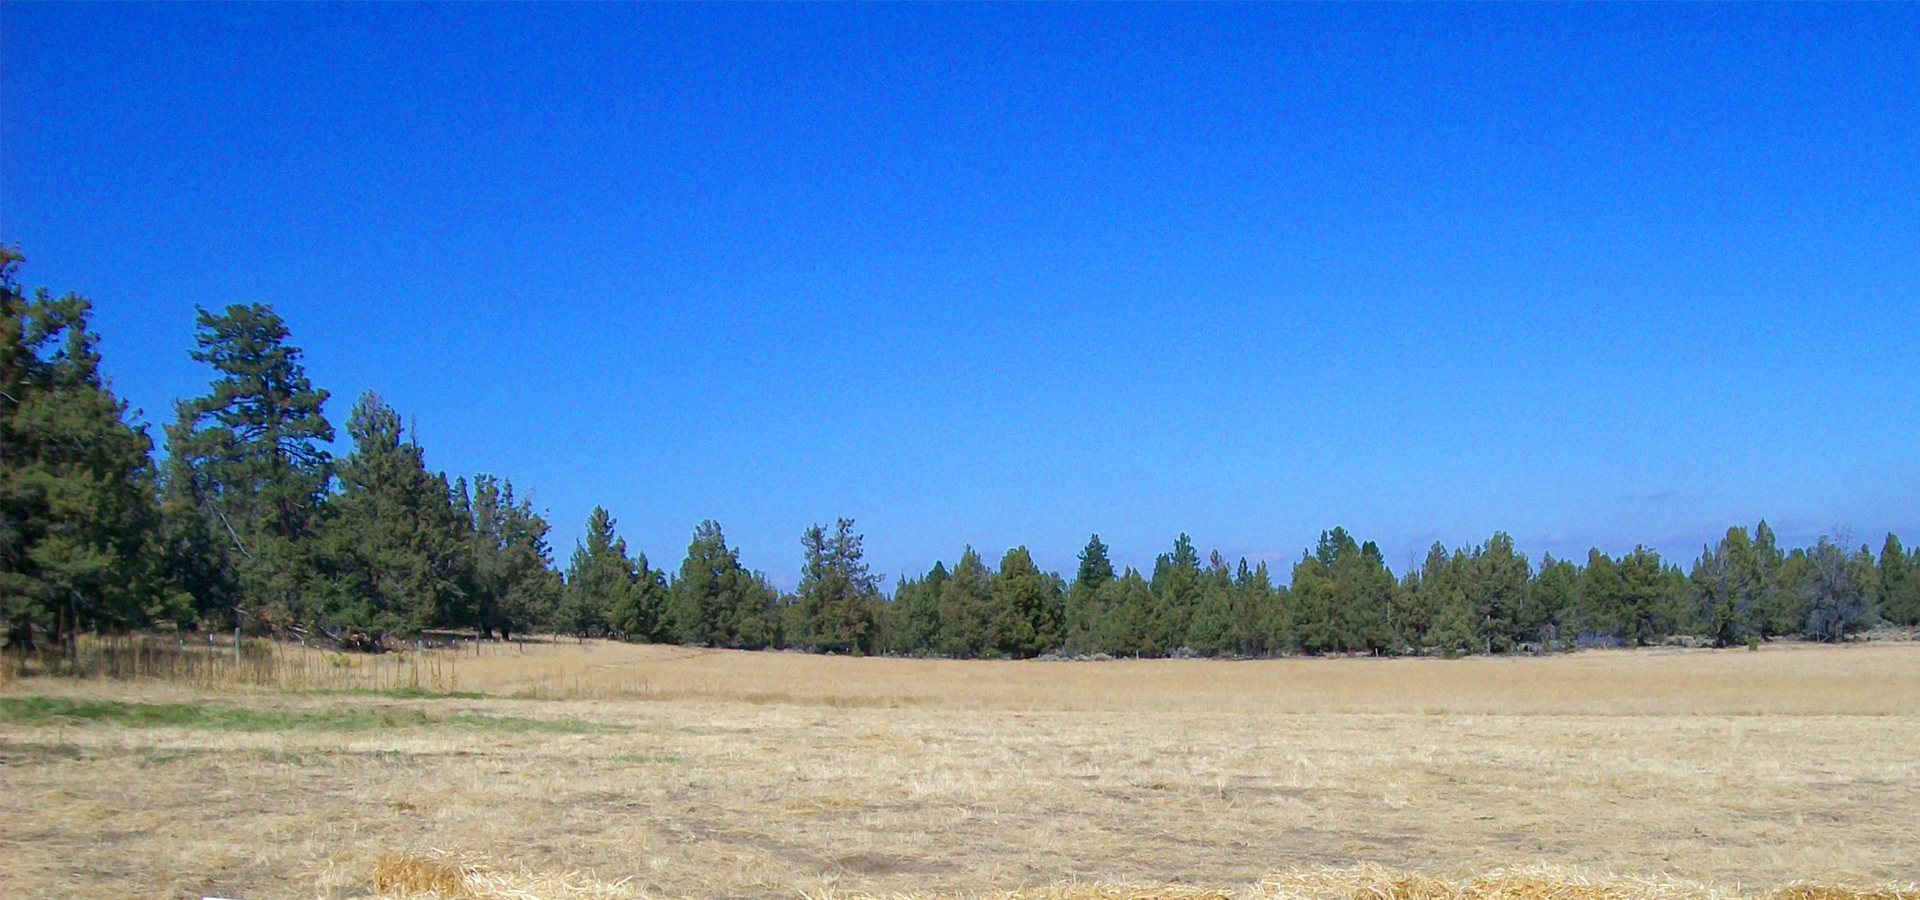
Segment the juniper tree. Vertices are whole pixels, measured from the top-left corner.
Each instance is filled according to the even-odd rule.
[[[1205,577],[1202,582],[1199,601],[1194,611],[1183,643],[1199,654],[1210,656],[1228,655],[1236,651],[1236,590],[1229,578]]]
[[[1455,577],[1451,555],[1441,543],[1435,541],[1429,548],[1423,563],[1417,568],[1410,566],[1401,589],[1396,593],[1393,616],[1395,629],[1412,649],[1418,651],[1430,643],[1429,638],[1446,592],[1446,582]]]
[[[1806,579],[1800,588],[1805,605],[1804,629],[1809,636],[1821,641],[1839,642],[1871,623],[1870,598],[1862,577],[1864,566],[1841,545],[1823,535],[1813,549],[1805,554],[1807,562]]]
[[[669,585],[666,570],[651,568],[645,553],[639,553],[627,563],[632,580],[626,591],[613,590],[613,605],[599,613],[606,616],[606,626],[629,641],[663,642],[669,640],[666,625],[666,608],[669,601]]]
[[[1712,638],[1716,646],[1727,647],[1761,636],[1765,603],[1765,571],[1744,528],[1732,527],[1714,547],[1704,549],[1690,576],[1690,588],[1697,629]]]
[[[242,602],[238,565],[240,558],[231,541],[212,514],[206,487],[200,483],[193,467],[181,455],[169,455],[160,469],[156,555],[163,577],[163,589],[169,595],[168,606],[178,611],[177,622],[196,625],[218,623],[230,625]]]
[[[1339,634],[1335,619],[1334,600],[1335,588],[1331,568],[1332,558],[1324,559],[1311,553],[1305,553],[1293,568],[1290,581],[1287,630],[1293,649],[1308,654],[1320,654],[1341,649],[1344,643]]]

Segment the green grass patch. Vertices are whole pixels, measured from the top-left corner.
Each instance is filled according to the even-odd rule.
[[[329,689],[316,690],[307,693],[326,696],[359,696],[401,699],[464,699],[475,700],[494,699],[493,695],[478,692],[464,691],[439,692],[417,687],[405,687],[385,690],[363,688]]]
[[[581,733],[614,730],[607,726],[576,720],[546,720],[474,714],[437,715],[422,710],[403,707],[385,707],[308,710],[265,708],[215,704],[149,703],[33,697],[0,698],[0,723],[30,726],[98,724],[126,727],[167,727],[248,732],[288,730],[373,730],[448,727],[492,731]]]
[[[610,757],[609,762],[618,765],[676,765],[686,762],[683,758],[667,755],[630,754],[623,754]]]

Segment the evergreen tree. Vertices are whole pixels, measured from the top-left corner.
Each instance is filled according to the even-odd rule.
[[[209,395],[181,403],[178,424],[168,429],[169,452],[183,460],[211,519],[218,522],[240,560],[237,569],[244,611],[254,627],[272,627],[312,618],[307,595],[318,561],[316,540],[332,475],[331,457],[324,446],[335,434],[322,409],[329,393],[311,386],[284,322],[269,306],[232,305],[219,315],[199,309],[194,359],[212,366],[216,374]]]
[[[1571,635],[1580,571],[1571,561],[1557,560],[1549,553],[1543,555],[1537,575],[1528,585],[1524,603],[1515,620],[1516,633],[1526,640],[1538,642],[1542,650],[1550,650],[1561,635]]]
[[[1279,594],[1272,582],[1267,565],[1264,561],[1250,569],[1243,557],[1235,578],[1237,597],[1235,612],[1235,640],[1238,652],[1242,655],[1253,657],[1270,655],[1285,645],[1276,635],[1282,627],[1280,620],[1282,613]]]
[[[772,641],[772,603],[764,585],[738,563],[738,551],[727,546],[719,523],[707,519],[697,527],[677,579],[670,585],[668,607],[668,632],[678,643],[739,648],[768,646]]]
[[[903,580],[895,593],[889,623],[889,650],[917,656],[939,652],[941,645],[941,593],[948,578],[948,573],[943,563],[937,561],[924,578]]]
[[[1480,647],[1481,636],[1478,630],[1475,604],[1470,600],[1463,586],[1457,582],[1451,582],[1439,587],[1435,616],[1425,639],[1427,645],[1448,656],[1454,656],[1474,651]]]
[[[1335,626],[1341,650],[1366,652],[1375,656],[1398,652],[1401,646],[1392,626],[1393,597],[1396,587],[1393,577],[1376,545],[1371,540],[1355,549],[1349,543],[1337,551],[1333,568],[1334,586],[1333,598]]]
[[[798,644],[821,651],[865,654],[874,652],[878,636],[876,626],[880,601],[877,576],[871,574],[863,559],[862,536],[852,531],[853,519],[840,518],[831,535],[820,525],[811,526],[803,535],[804,562],[797,600]]]
[[[778,646],[782,639],[781,631],[780,594],[763,572],[742,569],[736,576],[732,602],[729,608],[728,627],[731,645],[742,649],[755,650]]]
[[[1101,620],[1108,612],[1100,603],[1103,587],[1114,580],[1115,573],[1108,555],[1108,547],[1094,533],[1079,556],[1079,567],[1066,599],[1063,643],[1069,651],[1079,653],[1094,652]]]
[[[1743,527],[1732,527],[1715,547],[1704,549],[1690,576],[1692,601],[1698,630],[1710,636],[1718,647],[1733,646],[1761,636],[1764,605],[1763,591],[1765,574],[1759,558]]]
[[[477,624],[483,638],[498,630],[503,640],[511,639],[512,634],[554,624],[565,587],[555,571],[547,538],[551,528],[526,499],[516,499],[512,482],[481,474],[474,479],[471,504]]]
[[[14,249],[0,246],[0,616],[8,625],[7,646],[22,650],[34,649],[36,628],[63,638],[70,650],[81,627],[123,627],[143,623],[162,598],[149,552],[157,519],[149,441],[144,429],[129,423],[127,406],[113,394],[100,372],[96,335],[89,329],[90,302],[72,293],[56,299],[43,287],[28,300],[14,277],[22,257]]]
[[[1636,546],[1635,550],[1618,561],[1619,590],[1615,599],[1616,619],[1621,630],[1617,634],[1621,639],[1640,646],[1657,643],[1673,632],[1677,614],[1686,590],[1686,579],[1676,570],[1664,566],[1657,552],[1644,546]]]
[[[211,506],[189,463],[178,454],[169,456],[162,467],[156,531],[157,557],[171,619],[184,625],[231,621],[242,607],[237,554],[232,543],[209,513]]]
[[[1419,652],[1431,644],[1430,637],[1447,592],[1447,581],[1453,578],[1452,557],[1442,544],[1436,541],[1429,548],[1423,564],[1416,570],[1410,571],[1396,596],[1394,611],[1394,627],[1413,651]]]
[[[640,553],[628,561],[627,571],[631,573],[631,580],[627,589],[623,591],[614,586],[612,605],[606,612],[609,630],[627,641],[665,642],[670,638],[667,628],[667,606],[670,601],[670,587],[665,570],[652,568],[645,553]],[[610,567],[608,581],[613,585]],[[619,546],[624,551],[624,540]]]
[[[1161,554],[1157,559],[1151,583],[1156,603],[1150,624],[1149,639],[1158,654],[1164,655],[1181,648],[1185,641],[1193,613],[1200,600],[1200,572],[1199,557],[1188,536],[1182,532],[1178,537],[1171,553]]]
[[[1199,599],[1191,619],[1183,645],[1204,656],[1221,656],[1233,654],[1239,649],[1236,640],[1236,604],[1238,593],[1230,579],[1207,577],[1202,580]]]
[[[678,577],[670,585],[667,609],[667,632],[676,643],[721,646],[728,643],[727,608],[732,602],[735,577],[740,569],[736,553],[727,547],[719,523],[706,519],[696,528]]]
[[[1129,567],[1118,579],[1102,586],[1101,593],[1107,595],[1098,601],[1102,607],[1111,611],[1109,618],[1104,622],[1099,641],[1099,652],[1122,657],[1160,656],[1165,650],[1153,639],[1154,623],[1159,601],[1150,584],[1138,571]]]
[[[988,586],[989,606],[983,648],[987,656],[1025,658],[1058,647],[1063,615],[1063,587],[1057,577],[1040,571],[1024,547],[1016,547],[1006,553],[997,572],[990,577]]]
[[[1890,532],[1886,537],[1879,559],[1883,615],[1891,623],[1904,626],[1920,625],[1920,564],[1920,547],[1912,557],[1904,549],[1898,537]]]
[[[565,598],[558,624],[574,635],[589,636],[616,630],[633,639],[653,639],[659,632],[661,608],[641,587],[641,570],[628,555],[626,541],[615,534],[616,520],[602,507],[596,506],[590,515],[584,541],[577,543],[567,572]]]
[[[1480,650],[1489,653],[1507,651],[1516,640],[1514,618],[1522,603],[1531,574],[1529,562],[1524,555],[1515,552],[1511,538],[1505,532],[1496,532],[1487,543],[1473,550],[1466,572],[1466,594],[1473,613],[1476,639]]]
[[[342,491],[331,505],[332,521],[325,539],[326,588],[314,591],[321,603],[299,618],[310,621],[335,642],[374,647],[391,635],[416,631],[426,626],[465,627],[474,623],[469,591],[474,580],[470,567],[471,521],[454,507],[452,488],[442,475],[427,472],[420,447],[408,441],[399,414],[370,391],[354,405],[347,427],[356,449],[338,468]]]
[[[1763,518],[1755,528],[1753,544],[1755,570],[1747,576],[1757,586],[1760,608],[1758,612],[1763,636],[1769,637],[1791,633],[1799,629],[1803,618],[1797,586],[1790,581],[1796,573],[1789,572],[1787,566],[1788,554],[1778,545],[1775,533]]]
[[[1324,558],[1307,552],[1293,568],[1290,582],[1287,630],[1294,650],[1309,654],[1319,654],[1338,651],[1346,645],[1339,631],[1334,608],[1336,590],[1332,570],[1333,554]]]
[[[982,654],[988,645],[992,602],[990,587],[992,574],[971,546],[967,546],[953,570],[942,586],[938,608],[939,620],[940,650],[946,655],[958,657],[976,657]]]

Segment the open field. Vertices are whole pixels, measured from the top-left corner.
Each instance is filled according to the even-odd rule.
[[[993,663],[843,658],[567,642],[446,652],[428,666],[456,696],[432,699],[193,682],[14,679],[0,700],[0,897],[144,896],[349,897],[379,893],[383,859],[481,860],[473,885],[498,870],[564,895],[563,875],[581,896],[795,897],[800,893],[974,893],[1082,882],[1186,885],[1245,894],[1319,895],[1273,873],[1364,864],[1452,877],[1520,867],[1671,879],[1754,895],[1797,880],[1860,885],[1906,884],[1920,872],[1920,643],[1768,647],[1763,650],[1593,652],[1553,658]],[[1321,885],[1336,894],[1387,878],[1362,870]]]

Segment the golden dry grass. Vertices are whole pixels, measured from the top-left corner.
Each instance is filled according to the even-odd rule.
[[[1068,882],[1036,887],[969,893],[971,900],[1920,900],[1920,889],[1887,887],[1870,888],[1798,884],[1752,894],[1721,886],[1662,877],[1627,878],[1542,866],[1454,878],[1392,870],[1374,864],[1334,868],[1297,869],[1273,875],[1253,884],[1227,888],[1176,885],[1126,885]],[[627,882],[604,882],[580,873],[551,874],[504,867],[482,857],[434,851],[425,856],[386,856],[376,863],[376,882],[396,885],[370,900],[394,897],[463,898],[467,900],[644,900]],[[956,895],[905,892],[885,895],[843,891],[799,895],[806,900],[952,900]]]
[[[1920,877],[1920,644],[1598,653],[1544,659],[1195,661],[1010,663],[856,659],[589,644],[533,645],[458,659],[459,689],[490,696],[425,700],[283,693],[255,687],[22,678],[7,694],[318,708],[368,704],[516,717],[593,720],[606,728],[573,732],[460,730],[419,725],[376,730],[255,732],[0,723],[0,897],[234,896],[339,898],[400,893],[376,874],[381,859],[452,864],[475,897],[915,897],[959,895],[1119,899],[1132,889],[1298,900],[1582,900],[1765,897],[1784,885],[1902,886]],[[1548,872],[1526,893],[1497,873]],[[1834,900],[1807,887],[1777,900]]]

